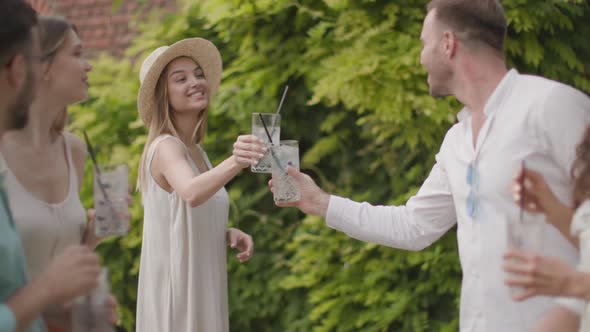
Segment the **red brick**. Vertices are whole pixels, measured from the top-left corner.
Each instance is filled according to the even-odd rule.
[[[176,8],[174,0],[145,0],[144,4],[139,5],[137,0],[123,0],[122,5],[113,11],[112,0],[26,0],[40,8],[46,4],[52,4],[49,9],[55,14],[64,16],[77,26],[81,40],[88,54],[93,55],[103,52],[108,52],[116,56],[122,56],[125,50],[131,43],[137,32],[129,22],[138,17],[143,17],[154,8],[161,8],[165,12],[173,12]]]

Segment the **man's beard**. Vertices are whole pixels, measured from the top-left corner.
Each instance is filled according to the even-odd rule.
[[[451,69],[439,64],[435,72],[431,73],[431,84],[429,87],[429,92],[432,97],[437,98],[446,97],[452,95],[450,87],[450,82],[452,81],[453,73]]]
[[[447,97],[452,95],[452,93],[446,89],[433,87],[430,91],[430,95],[434,98],[442,98]]]
[[[5,128],[8,130],[16,130],[24,128],[28,122],[29,116],[29,110],[33,100],[34,94],[34,76],[32,70],[29,68],[24,86],[18,94],[14,102],[9,105],[7,111]]]

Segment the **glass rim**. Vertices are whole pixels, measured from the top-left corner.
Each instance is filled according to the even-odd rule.
[[[261,115],[279,116],[280,116],[280,114],[275,112],[271,113],[265,113],[255,112],[250,114],[252,114],[252,116],[256,116],[260,114]]]
[[[98,162],[98,166],[101,167],[115,167],[124,166],[129,169],[130,168],[128,164],[124,162],[118,162],[114,163],[106,162],[104,163]],[[92,167],[95,168],[95,166],[96,165],[92,164]]]
[[[297,144],[298,146],[298,140],[280,140],[279,145],[290,145]]]

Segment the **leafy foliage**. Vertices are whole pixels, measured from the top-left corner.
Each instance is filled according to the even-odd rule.
[[[77,133],[86,127],[104,162],[128,162],[134,179],[146,132],[137,116],[135,107],[140,62],[153,48],[197,35],[211,40],[219,47],[224,59],[224,78],[209,116],[209,133],[204,145],[214,165],[227,157],[237,135],[249,132],[251,112],[274,112],[284,85],[291,86],[283,110],[282,137],[299,140],[303,167],[327,192],[379,204],[403,204],[418,188],[434,162],[434,155],[461,105],[452,99],[435,100],[429,96],[425,73],[419,64],[420,32],[426,0],[298,0],[207,0],[181,2],[178,14],[137,23],[142,32],[122,61],[103,56],[93,62],[91,99],[71,109],[71,130]],[[461,277],[454,231],[423,252],[406,252],[353,240],[326,227],[320,218],[304,215],[293,209],[277,209],[266,186],[267,176],[245,171],[227,186],[232,200],[230,223],[253,235],[257,252],[249,263],[241,265],[229,254],[230,321],[234,331],[456,331],[458,327],[458,299]],[[590,45],[585,39],[590,33],[590,5],[584,0],[504,0],[510,26],[507,44],[507,62],[524,72],[540,74],[563,81],[590,93]],[[99,249],[111,273],[113,288],[121,304],[122,330],[133,331],[141,232],[142,209],[138,196],[132,208],[133,229],[127,237],[106,241]],[[92,205],[91,179],[87,179],[83,191],[84,204]]]

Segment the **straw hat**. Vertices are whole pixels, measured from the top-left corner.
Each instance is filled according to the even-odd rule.
[[[208,84],[208,96],[210,102],[220,84],[222,69],[222,62],[220,54],[218,50],[214,44],[207,40],[202,38],[189,38],[177,42],[169,46],[162,46],[153,51],[144,61],[141,67],[139,76],[141,84],[139,90],[137,104],[140,116],[146,126],[150,124],[152,115],[156,109],[156,99],[155,88],[162,72],[169,63],[176,58],[185,56],[193,59],[202,69]]]

